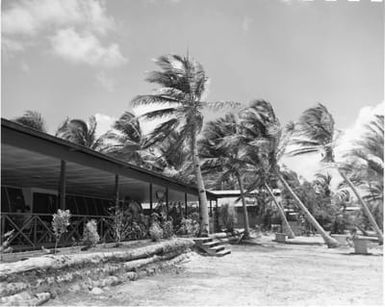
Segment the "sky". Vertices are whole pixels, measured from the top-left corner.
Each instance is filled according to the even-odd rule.
[[[152,60],[161,55],[172,53],[184,55],[188,52],[203,65],[210,80],[208,100],[238,101],[245,104],[254,99],[264,99],[271,102],[283,124],[290,120],[296,120],[304,110],[320,102],[326,105],[335,118],[337,128],[350,130],[355,127],[360,114],[366,110],[375,110],[384,100],[384,2],[365,0],[354,2],[343,0],[332,1],[320,0],[309,1],[289,0],[154,0],[131,1],[120,0],[2,0],[1,116],[10,120],[30,109],[42,112],[51,133],[66,117],[86,119],[96,114],[101,130],[108,129],[108,125],[125,111],[133,111],[129,101],[136,95],[149,93],[156,87],[144,80],[147,72],[158,69]],[[205,119],[210,120],[225,112],[205,111]]]

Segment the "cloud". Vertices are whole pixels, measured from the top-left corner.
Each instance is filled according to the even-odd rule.
[[[48,42],[55,53],[63,58],[76,63],[86,63],[90,65],[99,65],[105,67],[113,67],[127,62],[121,52],[118,44],[114,43],[106,44],[102,42],[111,31],[116,31],[117,27],[113,18],[108,16],[105,1],[100,0],[20,0],[11,2],[8,8],[4,9],[2,13],[2,48],[9,57],[16,53],[24,51],[26,46]],[[71,52],[71,42],[75,48]]]
[[[91,33],[84,33],[80,34],[72,28],[60,30],[51,38],[52,51],[57,55],[75,63],[85,63],[93,66],[112,67],[126,63],[127,59],[123,57],[117,44],[112,44],[108,46],[103,46],[97,37]]]
[[[253,19],[247,16],[243,18],[242,25],[242,30],[245,32],[247,32],[249,29],[253,21]]]
[[[109,130],[113,129],[112,128],[113,123],[116,121],[116,118],[110,116],[105,114],[97,113],[94,115],[97,123],[96,132],[97,137],[98,137],[103,134]]]
[[[103,88],[109,92],[114,92],[115,90],[115,84],[114,80],[110,78],[103,72],[97,74],[96,78],[98,82]]]
[[[339,140],[335,150],[336,154],[336,159],[338,160],[353,146],[355,141],[359,139],[365,132],[365,127],[373,118],[374,114],[384,114],[385,103],[382,102],[374,106],[365,106],[360,109],[358,116],[354,124],[349,128],[344,131],[343,132]]]

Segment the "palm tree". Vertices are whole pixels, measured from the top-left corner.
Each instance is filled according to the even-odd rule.
[[[36,111],[27,110],[22,116],[18,117],[13,120],[14,121],[20,124],[28,127],[41,132],[47,133],[47,130],[45,121],[40,113]]]
[[[378,236],[380,242],[383,242],[383,235],[367,205],[359,193],[357,189],[345,172],[346,172],[346,166],[344,171],[335,162],[334,155],[335,137],[334,120],[332,116],[324,105],[318,104],[317,106],[308,109],[304,111],[295,127],[295,138],[293,138],[291,144],[297,148],[291,151],[291,155],[299,155],[312,152],[321,152],[323,162],[332,164],[344,180],[349,186],[357,198],[364,210],[371,224]]]
[[[56,132],[56,136],[58,137],[76,144],[84,146],[93,150],[100,151],[103,147],[103,137],[96,137],[96,131],[97,123],[95,117],[91,116],[89,119],[88,123],[80,119],[71,119],[67,118],[58,128]]]
[[[200,143],[201,147],[201,156],[204,160],[203,168],[205,168],[210,172],[215,171],[218,176],[217,182],[221,182],[233,175],[236,178],[238,183],[243,207],[244,219],[244,225],[245,229],[243,238],[246,239],[250,238],[249,223],[245,197],[245,190],[243,182],[243,172],[246,166],[246,161],[242,160],[243,152],[243,143],[239,120],[234,113],[229,113],[223,118],[207,123],[203,133],[203,138]]]
[[[311,214],[307,208],[289,185],[282,175],[279,167],[278,162],[284,153],[292,132],[292,125],[283,133],[281,126],[270,103],[262,100],[258,100],[252,102],[249,108],[245,109],[242,116],[245,128],[245,133],[249,133],[255,139],[249,143],[250,147],[250,150],[259,150],[261,159],[264,168],[276,175],[286,189],[294,199],[306,218],[317,230],[323,238],[328,247],[334,247],[338,246],[338,242],[328,234]]]
[[[114,123],[112,127],[113,129],[107,132],[104,136],[105,142],[109,144],[103,151],[108,155],[121,160],[155,171],[161,171],[161,167],[157,161],[153,151],[150,147],[148,140],[142,130],[139,118],[134,115],[133,113],[126,111]]]
[[[133,106],[144,105],[150,105],[163,106],[163,108],[145,113],[142,117],[148,119],[167,119],[157,126],[152,134],[155,140],[159,141],[167,137],[172,131],[178,130],[182,138],[175,145],[176,148],[185,142],[189,142],[191,155],[193,161],[200,202],[201,228],[201,235],[207,236],[209,232],[209,220],[206,193],[204,182],[202,176],[197,141],[197,137],[203,126],[203,116],[202,111],[204,107],[210,104],[202,99],[206,89],[208,79],[202,65],[188,56],[184,57],[177,55],[160,56],[155,62],[162,70],[152,72],[146,80],[152,83],[156,83],[162,87],[153,94],[136,96],[132,101]]]

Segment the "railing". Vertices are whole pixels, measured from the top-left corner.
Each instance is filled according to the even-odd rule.
[[[55,236],[51,224],[52,218],[52,214],[38,214],[1,212],[1,239],[7,231],[15,230],[9,240],[10,246],[15,250],[37,249],[43,247],[52,247],[55,243]],[[112,218],[108,216],[82,215],[71,215],[70,224],[67,229],[68,230],[62,237],[59,242],[58,246],[67,246],[74,245],[80,242],[85,224],[93,218],[97,223],[98,232],[102,242],[108,242],[112,241],[111,229],[112,227]]]

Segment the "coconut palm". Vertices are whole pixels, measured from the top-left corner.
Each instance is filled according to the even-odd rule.
[[[40,113],[36,111],[27,110],[22,116],[18,117],[13,120],[14,121],[20,124],[28,127],[41,132],[47,133],[47,130],[45,121]]]
[[[126,111],[116,120],[112,126],[113,129],[109,131],[104,135],[105,143],[108,143],[108,147],[104,148],[104,153],[120,160],[155,171],[161,171],[162,168],[159,164],[153,150],[151,149],[147,139],[143,132],[139,118],[134,115],[133,113]]]
[[[146,105],[153,105],[164,108],[147,112],[141,116],[146,119],[163,119],[165,120],[154,129],[152,136],[155,141],[159,141],[167,137],[172,131],[178,130],[182,138],[175,145],[176,148],[182,145],[186,140],[189,144],[195,172],[196,180],[201,206],[201,235],[207,235],[209,231],[209,222],[207,201],[204,182],[202,176],[197,143],[197,137],[203,126],[203,116],[202,109],[210,104],[202,99],[205,92],[208,79],[202,65],[189,56],[183,57],[176,55],[160,56],[156,61],[161,70],[152,72],[148,76],[147,81],[158,84],[162,87],[153,94],[136,96],[132,101],[133,106]]]
[[[291,144],[297,148],[291,151],[291,155],[300,155],[312,152],[320,152],[322,156],[322,162],[328,163],[334,166],[344,180],[349,186],[357,198],[364,210],[371,224],[378,236],[380,242],[383,242],[383,235],[367,205],[347,174],[346,165],[344,171],[340,166],[335,163],[334,155],[335,139],[334,119],[325,106],[319,103],[317,106],[308,109],[304,111],[295,127],[295,138],[292,139]]]
[[[56,132],[56,136],[58,137],[76,144],[84,146],[94,150],[100,151],[103,147],[103,137],[96,137],[96,130],[97,124],[95,116],[90,116],[88,123],[80,119],[73,119],[67,118],[58,128]]]
[[[278,163],[279,159],[281,158],[285,151],[288,140],[292,132],[292,126],[284,131],[282,131],[281,126],[270,103],[262,100],[258,100],[252,102],[248,108],[244,110],[242,116],[245,129],[244,128],[244,133],[250,133],[250,134],[254,140],[249,143],[251,150],[255,149],[260,151],[261,162],[263,160],[263,167],[270,172],[276,175],[285,188],[295,200],[297,205],[303,213],[305,217],[317,230],[323,238],[326,244],[330,247],[337,247],[339,243],[326,232],[312,215],[287,182],[282,175]]]
[[[203,168],[205,168],[210,172],[214,171],[218,176],[218,182],[221,182],[232,176],[236,177],[238,183],[243,207],[244,219],[244,225],[245,229],[243,238],[246,239],[250,238],[249,223],[245,197],[245,190],[243,182],[244,176],[244,172],[247,162],[242,160],[243,152],[243,137],[241,133],[239,120],[235,114],[229,112],[224,118],[220,118],[214,121],[207,123],[203,133],[203,138],[200,143],[201,147],[201,156],[204,160]]]

